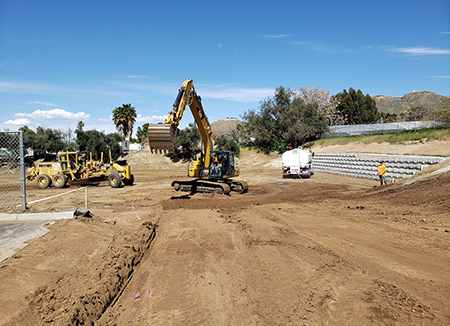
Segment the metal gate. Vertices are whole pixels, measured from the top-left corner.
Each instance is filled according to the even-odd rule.
[[[23,132],[0,132],[0,212],[11,212],[26,209],[25,171]]]

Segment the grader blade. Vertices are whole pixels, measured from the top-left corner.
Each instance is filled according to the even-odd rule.
[[[148,128],[148,133],[149,145],[152,152],[153,153],[157,152],[161,153],[165,153],[174,151],[176,143],[177,137],[177,127],[172,124],[150,124]]]

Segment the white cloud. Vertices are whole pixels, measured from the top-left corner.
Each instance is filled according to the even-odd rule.
[[[441,76],[427,76],[427,78],[450,78],[450,76],[446,76],[445,75]]]
[[[292,36],[289,34],[278,34],[276,35],[267,35],[264,37],[269,38],[284,38]]]
[[[140,114],[138,114],[136,120],[136,122],[151,123],[156,123],[164,121],[167,117],[167,115],[163,115],[157,116],[158,115],[148,116],[143,116]]]
[[[144,116],[141,114],[137,114],[136,121],[136,122],[143,123],[156,123],[164,121],[167,117],[167,115],[160,115]],[[95,121],[102,122],[113,122],[113,116],[111,115],[107,118],[100,118]]]
[[[13,82],[0,82],[0,92],[7,93],[34,93],[51,92],[55,92],[59,90],[59,88],[55,86],[52,86],[41,84],[29,82],[23,82],[19,83]]]
[[[200,96],[204,98],[208,98],[220,99],[239,102],[245,103],[252,102],[258,102],[265,98],[274,94],[274,89],[264,88],[251,89],[245,88],[223,88],[219,87],[219,89],[215,88],[209,89],[205,85],[202,89]]]
[[[413,55],[435,55],[450,54],[450,49],[441,49],[426,47],[408,47],[404,48],[400,48],[392,49],[391,51],[395,52],[408,54]]]
[[[20,119],[9,120],[3,123],[3,124],[8,125],[13,125],[15,126],[20,125],[18,126],[29,125],[31,122],[32,121],[26,118],[18,118]]]
[[[58,105],[52,103],[46,102],[36,101],[32,101],[28,103],[31,104],[35,104],[47,106],[57,107]]]
[[[51,110],[36,110],[31,113],[15,113],[14,116],[21,118],[29,118],[35,120],[41,121],[54,120],[75,120],[90,121],[90,115],[83,112],[72,113],[62,109],[55,108]]]
[[[149,76],[143,75],[127,75],[126,78],[135,79],[143,79],[150,78]]]
[[[295,45],[304,45],[309,43],[305,41],[304,41],[292,41],[291,43]]]
[[[0,81],[0,93],[25,94],[46,94],[72,96],[94,97],[103,96],[127,96],[131,95],[120,90],[111,90],[108,85],[102,87],[102,83],[98,83],[92,87],[85,86],[84,87],[77,87],[63,86],[51,84],[47,84],[36,82],[30,82],[26,81],[22,82],[10,82]],[[46,102],[38,102],[36,103],[46,105]]]
[[[97,119],[97,121],[102,122],[111,122],[113,118],[113,116],[111,115],[107,118],[101,118]]]
[[[445,32],[441,32],[441,34],[450,34],[450,31],[443,31]]]

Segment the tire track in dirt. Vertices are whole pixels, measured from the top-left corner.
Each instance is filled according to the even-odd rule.
[[[314,279],[313,288],[323,288],[319,305],[325,308],[324,315],[315,314],[316,323],[329,324],[339,323],[359,325],[368,322],[367,318],[376,323],[388,320],[398,323],[415,323],[424,324],[444,322],[448,317],[441,314],[443,308],[440,302],[445,299],[438,289],[444,287],[448,278],[442,264],[446,257],[430,257],[427,251],[408,251],[409,246],[416,236],[415,229],[409,226],[409,230],[388,229],[378,223],[364,222],[350,223],[328,216],[322,223],[317,221],[312,223],[308,217],[302,219],[303,229],[299,233],[304,235],[307,229],[307,234],[318,241],[320,248],[327,248],[337,258],[323,266],[325,270],[331,267],[333,277],[338,276],[337,281],[330,280],[327,273]],[[409,290],[400,288],[402,284],[412,292],[424,294],[420,297],[409,294]],[[385,288],[390,288],[396,295],[383,295]],[[298,221],[293,221],[290,213],[285,219],[298,226]],[[379,236],[371,238],[367,234],[367,230]],[[436,284],[430,289],[430,278],[435,278],[431,282]],[[359,314],[367,316],[357,322]],[[383,239],[379,234],[388,230]],[[397,238],[400,231],[405,236]],[[408,279],[418,280],[411,284]],[[326,282],[317,282],[318,278]],[[326,288],[331,289],[327,294]],[[397,258],[399,253],[403,254]]]

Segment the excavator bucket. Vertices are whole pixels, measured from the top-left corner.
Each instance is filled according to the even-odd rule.
[[[174,151],[176,143],[177,137],[177,127],[172,124],[163,124],[150,124],[148,128],[148,133],[149,145],[152,152],[153,153],[157,152],[161,153],[165,153]]]

